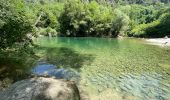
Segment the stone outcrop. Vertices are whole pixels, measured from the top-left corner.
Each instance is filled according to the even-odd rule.
[[[74,82],[67,81],[54,79],[52,78],[36,77],[38,78],[33,78],[20,81],[15,83],[5,91],[1,92],[0,95],[0,100],[80,100],[79,90],[78,89]]]

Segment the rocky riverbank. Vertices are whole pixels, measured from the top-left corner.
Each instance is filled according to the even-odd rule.
[[[153,39],[146,39],[146,41],[150,44],[161,46],[170,46],[170,38],[155,38]]]

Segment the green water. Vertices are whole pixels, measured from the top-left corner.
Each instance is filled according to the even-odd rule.
[[[75,71],[79,73],[80,77],[77,81],[77,85],[78,84],[83,97],[87,99],[96,100],[157,100],[170,100],[170,48],[161,47],[150,45],[139,39],[125,39],[91,38],[50,38],[44,37],[35,40],[35,43],[39,46],[35,49],[36,55],[40,58],[33,63],[40,62],[44,62],[55,65],[59,68],[70,69]]]

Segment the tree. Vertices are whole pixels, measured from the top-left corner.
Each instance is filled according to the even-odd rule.
[[[114,20],[117,20],[116,15],[116,13],[115,15],[111,6],[107,5],[100,4],[94,1],[88,3],[84,3],[78,0],[72,1],[70,0],[69,2],[65,4],[64,9],[59,18],[60,28],[61,35],[66,36],[96,36],[100,37],[103,36],[116,37],[119,32],[115,29],[112,29],[115,27],[113,27],[116,21]]]
[[[27,33],[32,31],[32,27],[28,21],[27,22],[27,17],[25,16],[24,9],[24,2],[21,0],[0,0],[0,49],[6,49],[12,47],[14,44],[21,43],[23,47],[24,46],[28,45],[30,41],[28,37],[27,38]]]

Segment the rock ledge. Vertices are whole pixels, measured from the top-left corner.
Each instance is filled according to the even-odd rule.
[[[20,81],[15,83],[5,91],[1,92],[0,95],[0,100],[80,100],[80,96],[79,91],[77,87],[74,82],[65,81],[63,80],[59,80],[51,78],[37,77],[38,78],[33,78]]]

